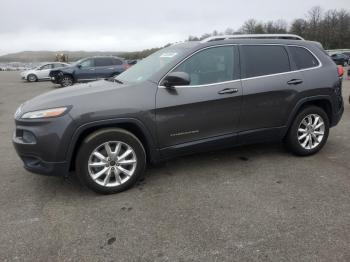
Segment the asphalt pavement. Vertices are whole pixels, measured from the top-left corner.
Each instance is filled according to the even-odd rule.
[[[322,151],[313,156],[303,158],[290,155],[280,144],[256,145],[234,148],[227,150],[182,157],[148,168],[145,180],[126,192],[107,196],[98,195],[81,186],[74,176],[68,179],[40,176],[25,171],[12,146],[11,139],[14,128],[13,115],[17,107],[27,99],[56,88],[49,82],[27,83],[21,80],[18,72],[0,72],[0,261],[205,261],[350,261],[350,106],[348,102],[350,91],[350,80],[344,80],[345,113],[339,125],[331,130],[328,142]]]

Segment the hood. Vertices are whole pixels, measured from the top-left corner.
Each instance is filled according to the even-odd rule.
[[[25,70],[20,73],[22,76],[29,75],[27,74],[34,73],[35,70],[33,69],[28,69],[30,70]]]
[[[94,103],[93,99],[102,96],[106,96],[108,92],[113,91],[117,89],[123,89],[129,87],[129,85],[119,84],[118,83],[104,80],[83,84],[80,84],[69,87],[64,88],[55,90],[45,93],[25,102],[22,106],[22,112],[28,112],[38,110],[58,107],[65,106],[73,106],[79,103],[79,100],[86,100],[83,98],[87,97],[92,98],[91,103]]]

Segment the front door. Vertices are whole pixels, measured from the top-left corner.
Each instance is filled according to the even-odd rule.
[[[94,67],[94,59],[90,58],[83,60],[77,67],[75,72],[75,76],[78,81],[82,81],[98,79],[97,78],[95,65]]]
[[[164,148],[178,145],[182,145],[189,142],[200,142],[206,139],[213,139],[232,136],[233,137],[238,128],[240,115],[242,90],[239,70],[238,51],[236,46],[229,45],[227,46],[212,47],[200,51],[188,58],[175,68],[171,72],[185,72],[190,75],[191,80],[189,86],[181,86],[170,89],[161,85],[158,89],[156,97],[156,114],[158,142],[160,148]]]
[[[52,68],[52,64],[47,64],[40,67],[41,68],[37,71],[37,75],[38,79],[47,79],[49,78],[49,74]]]

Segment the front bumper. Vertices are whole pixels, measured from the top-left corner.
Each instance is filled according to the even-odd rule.
[[[330,122],[331,127],[333,127],[337,125],[340,121],[344,112],[344,108],[343,103],[342,105],[339,110],[339,111],[334,114],[333,113],[331,124]],[[350,101],[350,98],[349,99]]]
[[[72,122],[71,117],[67,114],[61,117],[49,119],[27,120],[16,120],[16,130],[14,133],[12,141],[15,149],[24,164],[24,168],[33,173],[54,176],[67,176],[69,171],[69,162],[66,158],[66,155],[72,135],[69,131],[74,129],[69,127]]]
[[[50,77],[50,80],[51,82],[56,84],[59,83],[57,77]]]
[[[40,159],[35,156],[25,156],[20,154],[21,150],[20,146],[17,145],[19,144],[15,144],[15,148],[17,152],[24,164],[24,168],[30,172],[37,174],[51,176],[59,176],[64,177],[68,176],[68,174],[69,166],[67,162],[47,162]]]

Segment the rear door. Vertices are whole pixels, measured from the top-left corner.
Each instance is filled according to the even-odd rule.
[[[114,69],[113,70],[113,75],[117,75],[123,72],[129,67],[131,66],[124,60],[116,58],[111,59],[113,60]]]
[[[189,74],[191,78],[190,85],[177,87],[170,89],[160,86],[158,89],[156,97],[156,111],[157,133],[159,140],[159,146],[162,148],[178,145],[183,145],[186,143],[199,141],[199,143],[205,139],[218,139],[226,136],[232,138],[232,143],[234,143],[234,135],[237,131],[240,113],[242,92],[239,69],[239,64],[238,51],[236,46],[229,45],[227,46],[212,47],[200,51],[191,56],[174,69],[171,72],[185,72]]]
[[[97,78],[105,78],[110,77],[113,73],[114,67],[112,57],[99,57],[94,59],[95,61],[95,70]]]
[[[259,131],[276,130],[286,124],[290,113],[298,94],[302,87],[303,83],[303,76],[300,72],[293,70],[286,47],[282,45],[240,45],[240,51],[242,62],[242,78],[243,96],[242,113],[240,127],[240,131]]]

